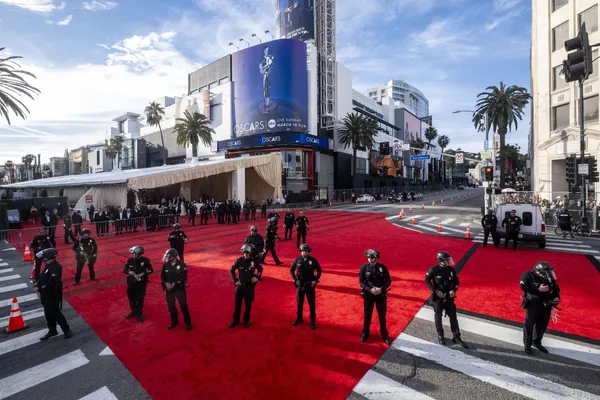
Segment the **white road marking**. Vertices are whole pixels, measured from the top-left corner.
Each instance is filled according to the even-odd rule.
[[[449,224],[457,219],[454,218],[449,218],[440,222],[442,223],[440,224],[445,225]]]
[[[426,219],[421,221],[423,223],[425,223],[437,220],[440,218],[438,217],[430,217]]]
[[[521,347],[523,346],[523,330],[505,325],[496,324],[469,317],[458,315],[459,324],[461,331],[465,331],[515,345]],[[588,346],[584,346],[549,336],[545,335],[543,339],[544,346],[548,348],[551,354],[575,360],[600,367],[600,348],[596,348]],[[434,311],[428,307],[423,307],[414,317],[434,323]],[[443,318],[443,324],[449,326],[449,319]]]
[[[443,226],[443,230],[447,230],[458,233],[463,234],[467,233],[466,232],[466,228],[465,230],[461,230],[453,228],[447,227],[448,226]],[[428,224],[426,225],[432,226],[437,228],[439,226],[435,224]],[[443,223],[442,221],[442,225],[444,225]]]
[[[466,223],[460,223],[459,226],[461,227],[465,227],[473,225],[471,224],[473,223],[469,223],[465,222]]]
[[[43,308],[38,308],[40,309],[37,309],[25,312],[22,312],[23,319],[27,322],[29,320],[37,318],[44,316],[44,313]],[[10,317],[11,316],[0,319],[0,328],[3,328],[7,326],[10,318]]]
[[[4,293],[17,290],[24,289],[28,287],[28,285],[24,283],[19,283],[21,284],[12,285],[10,286],[0,287],[0,293]]]
[[[4,399],[59,376],[72,370],[76,369],[89,363],[89,361],[81,350],[77,350],[70,353],[7,377],[0,380],[0,399]]]
[[[19,279],[21,278],[20,275],[16,274],[14,275],[4,276],[0,276],[0,282],[8,281],[10,280]]]
[[[16,297],[19,304],[21,304],[27,302],[38,300],[38,295],[36,294],[28,294],[28,295]],[[12,305],[12,297],[4,300],[0,300],[0,307],[3,307]]]
[[[556,250],[563,251],[569,251],[583,253],[599,253],[598,251],[586,249],[569,248],[546,246],[546,249]]]
[[[460,351],[436,344],[403,333],[393,342],[393,347],[401,351],[432,361],[445,367],[506,390],[533,399],[555,400],[570,399],[591,399],[599,397],[592,394],[555,383],[521,371],[474,357]]]
[[[370,400],[433,400],[433,398],[412,389],[372,370],[369,370],[359,382],[353,390],[353,391]]]
[[[569,243],[574,244],[582,244],[583,242],[570,239],[556,238],[548,237],[547,236],[546,241],[549,242]]]
[[[421,229],[433,232],[437,234],[444,235],[449,235],[449,233],[445,232],[438,232],[437,229],[435,229],[422,225],[412,225],[410,226],[416,229]]]
[[[1,355],[23,348],[36,343],[39,343],[39,339],[43,336],[45,331],[38,331],[25,335],[19,336],[13,339],[0,343],[0,355]],[[59,335],[55,336],[57,337],[63,334],[59,330]]]
[[[0,267],[4,267],[10,265],[8,263],[2,262],[4,263],[0,263]]]
[[[388,220],[391,220],[398,219],[398,216],[389,216],[384,219]]]
[[[9,248],[1,250],[4,252],[7,251],[14,251],[17,249],[13,247],[14,248]]]
[[[4,273],[13,272],[14,269],[12,268],[8,268],[6,269],[0,270],[0,273]]]
[[[576,248],[591,248],[591,246],[589,245],[581,245],[569,243],[559,242],[551,242],[547,241],[547,244],[554,246],[565,246],[569,247],[570,246]]]
[[[102,356],[114,355],[114,354],[111,349],[107,346],[105,348],[99,355]]]
[[[116,396],[105,386],[101,388],[90,394],[86,396],[81,398],[80,400],[118,400]]]
[[[405,229],[411,231],[419,233],[424,233],[415,229],[409,228],[408,227],[397,224],[392,224],[395,226],[399,228]]]

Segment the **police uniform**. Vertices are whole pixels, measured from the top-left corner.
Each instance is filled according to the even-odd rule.
[[[266,264],[265,261],[267,255],[270,251],[272,255],[276,265],[280,265],[283,264],[279,259],[276,252],[276,246],[275,241],[278,237],[277,230],[278,229],[277,224],[277,218],[271,218],[269,224],[266,229],[266,236],[264,252],[262,257],[261,262]]]
[[[44,259],[37,257],[37,253],[41,252],[42,250],[52,248],[51,240],[49,236],[46,234],[43,235],[41,234],[34,237],[31,246],[31,248],[36,256],[35,257],[34,279],[37,280],[39,277],[41,270],[41,266]]]
[[[138,258],[130,257],[127,262],[124,269],[124,273],[127,274],[127,294],[130,305],[131,313],[126,317],[130,318],[136,316],[139,322],[143,321],[142,313],[148,280],[148,275],[154,272],[149,259],[142,256]],[[145,274],[138,280],[128,273],[133,272],[136,274]]]
[[[285,216],[284,218],[285,232],[285,239],[287,240],[289,235],[289,239],[293,239],[292,238],[293,227],[295,223],[295,218],[294,214],[290,211],[288,211]]]
[[[367,263],[361,266],[359,273],[359,283],[361,288],[361,292],[364,302],[364,319],[361,340],[364,342],[369,335],[374,305],[376,308],[379,319],[381,336],[384,341],[389,341],[386,324],[387,306],[387,291],[391,284],[391,277],[386,266],[378,262],[373,264]],[[382,293],[375,295],[370,292],[372,288],[380,288]]]
[[[505,239],[504,248],[507,250],[509,241],[512,240],[513,242],[513,250],[516,250],[517,246],[518,236],[520,228],[522,222],[521,218],[515,215],[515,216],[510,215],[505,218],[502,223],[502,226],[506,225],[506,235]]]
[[[558,219],[560,229],[563,231],[563,237],[566,237],[566,232],[570,232],[571,237],[575,238],[572,232],[571,219],[572,219],[570,214],[569,214],[567,210],[564,210],[559,214]]]
[[[89,272],[90,280],[96,281],[94,267],[97,260],[97,255],[98,249],[96,241],[92,237],[84,238],[82,237],[74,242],[73,249],[76,253],[76,274],[74,280],[75,285],[79,284],[81,277],[83,268],[87,261]]]
[[[166,299],[171,319],[171,323],[168,328],[171,329],[178,323],[178,314],[176,306],[176,299],[179,304],[187,329],[191,330],[191,318],[188,307],[187,300],[186,289],[188,270],[186,264],[181,260],[176,260],[173,262],[166,261],[163,265],[161,275],[161,281],[163,289],[166,291]],[[166,288],[166,283],[175,284],[171,289]]]
[[[245,243],[250,245],[254,248],[256,252],[257,253],[252,255],[254,256],[258,256],[263,251],[264,247],[264,241],[263,237],[259,234],[258,233],[254,233],[247,236]]]
[[[314,330],[316,327],[316,296],[315,287],[312,286],[312,282],[318,282],[322,273],[321,267],[316,259],[310,255],[306,257],[300,256],[295,259],[290,268],[290,273],[292,278],[296,285],[297,313],[297,317],[293,325],[297,325],[303,320],[302,316],[303,312],[304,299],[306,298],[309,305],[311,323]]]
[[[300,246],[300,241],[301,239],[304,245],[306,242],[306,237],[308,229],[309,222],[308,218],[303,215],[301,215],[296,219],[295,223],[297,226],[297,244],[296,248]]]
[[[235,284],[235,294],[233,320],[229,327],[232,328],[239,324],[241,311],[243,302],[245,306],[244,317],[244,326],[248,328],[250,319],[252,304],[254,300],[256,283],[252,283],[252,278],[256,278],[260,280],[262,276],[263,269],[258,258],[253,256],[247,259],[243,256],[237,259],[232,265],[230,269],[230,273]],[[240,285],[236,284],[240,281]]]
[[[180,260],[184,262],[184,248],[185,240],[187,240],[187,235],[182,231],[178,229],[174,229],[169,235],[168,242],[169,240],[171,248],[176,249],[178,253]]]
[[[49,332],[39,340],[45,340],[58,334],[57,329],[58,324],[61,328],[66,339],[72,336],[70,328],[61,310],[62,308],[63,293],[62,272],[63,269],[60,263],[54,259],[48,261],[44,270],[41,274],[36,286],[40,295],[42,305],[44,309],[44,313]]]
[[[497,225],[498,221],[497,216],[490,212],[482,218],[481,224],[484,230],[484,234],[483,247],[485,248],[487,245],[488,238],[491,233],[493,239],[494,247],[497,248],[499,244],[499,240],[497,232]]]

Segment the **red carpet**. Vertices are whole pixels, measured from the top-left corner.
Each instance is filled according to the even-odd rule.
[[[151,279],[145,306],[146,321],[142,324],[123,319],[128,312],[123,265],[131,245],[143,243],[156,271],[160,270],[162,256],[168,245],[166,238],[169,231],[99,239],[100,252],[97,267],[99,282],[89,283],[86,271],[81,286],[66,288],[65,296],[155,399],[343,399],[387,348],[380,340],[377,317],[373,322],[369,344],[359,342],[363,315],[357,276],[360,265],[365,261],[363,253],[368,247],[380,250],[383,262],[389,267],[394,281],[388,304],[388,328],[393,339],[403,330],[429,295],[423,281],[425,271],[434,263],[437,250],[448,249],[457,261],[473,246],[469,242],[413,233],[395,227],[378,214],[323,212],[308,212],[311,225],[308,242],[325,270],[317,292],[317,331],[312,331],[307,323],[297,327],[290,325],[295,318],[295,292],[288,272],[289,264],[297,254],[294,241],[283,241],[278,246],[278,252],[285,266],[276,267],[268,257],[263,280],[257,288],[250,329],[228,329],[233,309],[233,285],[228,271],[247,233],[248,222],[229,226],[217,225],[213,219],[208,226],[184,227],[190,239],[186,248],[186,260],[190,266],[188,297],[194,328],[190,333],[180,327],[168,332],[169,317],[158,274]],[[70,250],[59,257],[66,270],[64,279],[69,285],[74,273],[74,261]],[[255,222],[264,233],[265,219]]]
[[[561,300],[558,323],[550,322],[549,329],[600,340],[600,302],[597,295],[600,287],[600,276],[586,256],[532,249],[518,249],[516,253],[511,250],[488,248],[479,248],[460,273],[461,287],[457,304],[459,308],[500,318],[520,322],[524,321],[524,310],[520,307],[519,288],[520,276],[524,271],[532,269],[537,261],[547,261],[554,267],[561,290]]]

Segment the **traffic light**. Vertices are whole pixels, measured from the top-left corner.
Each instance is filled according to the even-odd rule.
[[[592,50],[589,44],[589,39],[586,30],[585,23],[583,23],[577,37],[565,41],[565,50],[568,52],[575,51],[567,55],[567,60],[563,61],[563,74],[564,72],[566,82],[569,82],[581,80],[586,80],[593,72]]]
[[[589,167],[589,176],[590,182],[600,182],[600,178],[597,167],[597,161],[595,157],[590,158]]]
[[[389,155],[390,153],[390,143],[388,142],[380,142],[379,151],[381,155]]]
[[[489,182],[491,182],[494,180],[493,171],[493,167],[489,166],[487,167],[485,167],[485,180]]]
[[[576,158],[574,155],[570,155],[570,156],[566,158],[566,179],[569,184],[574,185],[575,185],[576,181]]]

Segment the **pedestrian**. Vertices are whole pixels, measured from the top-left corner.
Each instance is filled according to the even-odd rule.
[[[499,244],[499,240],[497,232],[497,226],[498,220],[492,208],[488,209],[488,214],[483,217],[481,223],[484,230],[484,234],[483,247],[485,248],[487,245],[488,238],[491,233],[493,239],[494,247],[497,248]]]
[[[299,248],[301,255],[294,260],[290,268],[290,273],[296,288],[297,312],[297,316],[292,326],[298,326],[303,320],[303,307],[305,296],[308,303],[310,312],[311,328],[316,330],[316,286],[322,274],[322,270],[320,265],[316,258],[310,256],[311,249],[309,245],[303,244]]]
[[[96,241],[90,237],[91,231],[86,228],[82,230],[82,236],[80,239],[76,240],[73,246],[73,250],[76,254],[76,273],[74,281],[74,285],[78,285],[81,278],[83,268],[87,262],[91,281],[96,281],[94,267],[97,260],[98,247]]]
[[[250,326],[250,318],[252,305],[255,295],[255,287],[258,281],[261,280],[263,269],[259,260],[255,255],[256,251],[250,244],[244,244],[241,248],[242,256],[237,259],[231,266],[230,273],[235,285],[234,309],[233,319],[228,328],[233,328],[239,324],[242,305],[243,302],[245,306],[244,317],[244,327],[247,328]]]
[[[557,278],[552,266],[547,262],[541,261],[536,263],[533,269],[522,274],[520,281],[520,288],[524,293],[522,299],[522,306],[526,311],[526,316],[523,331],[524,351],[528,354],[532,354],[532,345],[545,354],[549,352],[542,344],[542,339],[550,320],[553,308],[556,308],[560,302],[560,289],[557,283]]]
[[[462,341],[458,323],[455,299],[459,284],[458,275],[453,267],[454,262],[450,254],[444,251],[439,251],[436,256],[438,264],[430,268],[425,276],[425,283],[432,293],[431,298],[434,311],[434,321],[438,337],[438,342],[442,345],[446,345],[442,321],[442,311],[446,313],[450,320],[450,324],[453,337],[453,343],[460,344],[464,349],[469,347]]]
[[[295,247],[299,248],[300,246],[300,241],[301,239],[304,245],[306,242],[306,236],[309,229],[308,227],[309,223],[309,219],[305,216],[303,212],[300,212],[298,217],[295,222],[295,223],[297,227],[297,246]]]
[[[143,322],[143,318],[142,314],[149,274],[154,273],[150,260],[143,256],[144,249],[141,245],[136,245],[129,250],[133,257],[128,259],[123,272],[127,275],[127,293],[131,311],[126,318],[129,319],[133,317],[137,318],[138,322]]]
[[[178,323],[178,314],[176,306],[176,300],[178,302],[188,331],[192,329],[191,318],[188,308],[186,290],[187,284],[188,270],[186,265],[182,260],[178,260],[178,253],[177,249],[172,248],[167,250],[163,257],[163,265],[161,273],[161,282],[163,290],[166,292],[166,300],[171,319],[168,329],[173,329]]]
[[[513,251],[516,251],[519,232],[522,222],[521,218],[516,215],[516,210],[511,210],[511,214],[503,219],[502,224],[503,228],[506,224],[506,235],[504,244],[504,248],[507,249],[510,240],[514,241],[513,242]]]
[[[391,344],[386,326],[387,304],[387,295],[392,281],[387,267],[379,262],[380,254],[378,250],[369,249],[364,253],[367,258],[367,262],[361,266],[359,273],[359,282],[364,305],[364,313],[363,328],[360,341],[364,342],[368,339],[374,306],[376,307],[380,325],[380,333],[384,342],[389,345]]]
[[[186,234],[180,229],[180,224],[176,222],[173,226],[173,231],[169,235],[168,241],[170,242],[170,247],[177,250],[180,260],[184,262],[184,246],[187,242],[188,239]]]
[[[71,338],[73,335],[67,322],[62,312],[63,289],[62,274],[63,268],[57,260],[58,252],[55,248],[47,248],[36,254],[36,258],[43,259],[46,265],[32,291],[39,293],[44,312],[45,318],[47,323],[48,331],[40,340],[44,341],[54,336],[58,336],[57,325],[61,327],[65,339]]]

